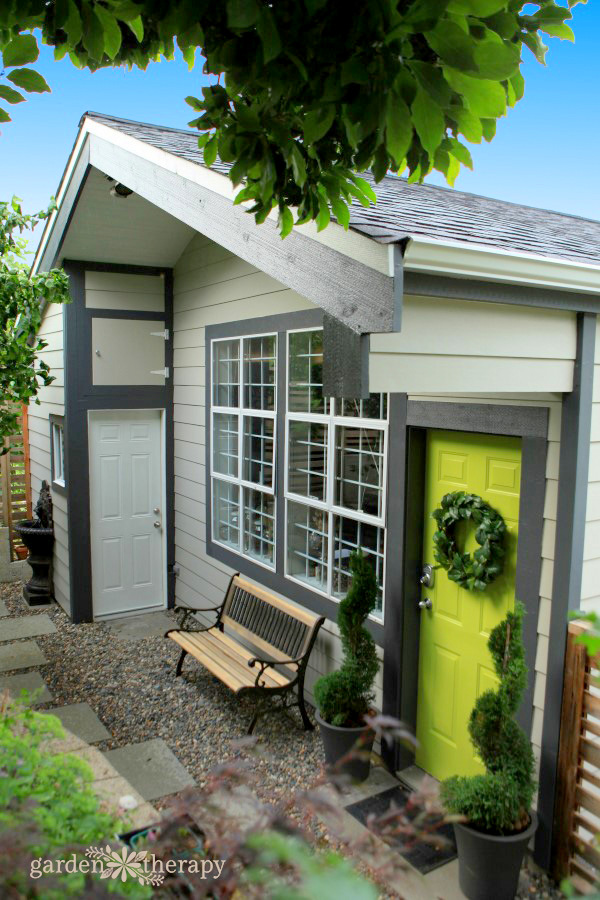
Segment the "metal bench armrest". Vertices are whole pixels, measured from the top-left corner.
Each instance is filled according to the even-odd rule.
[[[214,612],[218,613],[216,621],[210,628],[214,627],[220,623],[221,613],[223,608],[223,604],[218,606],[207,608],[200,608],[177,605],[174,608],[175,613],[183,612],[184,614],[179,625],[179,630],[189,631],[193,629],[186,627],[189,617],[198,612]],[[210,629],[200,625],[196,630],[201,631],[208,630]]]

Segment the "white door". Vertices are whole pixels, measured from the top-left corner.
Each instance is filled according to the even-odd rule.
[[[161,411],[127,411],[89,412],[90,483],[90,505],[92,560],[93,607],[95,617],[118,614],[165,606],[164,550],[163,545],[163,492],[164,469],[161,450]]]

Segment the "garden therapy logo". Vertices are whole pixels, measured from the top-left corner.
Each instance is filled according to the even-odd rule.
[[[199,875],[201,879],[211,878],[220,878],[226,860],[199,859],[172,859],[164,861],[157,858],[147,850],[133,851],[127,847],[117,850],[107,845],[103,848],[92,846],[85,850],[86,859],[78,859],[75,853],[68,859],[44,859],[40,857],[32,860],[30,868],[30,878],[37,879],[49,874],[72,874],[77,872],[97,874],[103,879],[113,879],[123,881],[136,880],[142,885],[160,886],[165,878],[165,874],[181,874],[186,873]]]

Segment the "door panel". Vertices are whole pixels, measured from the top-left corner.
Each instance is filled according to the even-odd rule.
[[[415,592],[419,599],[431,598],[433,608],[421,612],[418,688],[417,737],[419,744],[416,763],[436,778],[442,779],[454,774],[473,774],[484,771],[481,762],[475,754],[468,735],[467,725],[471,710],[478,695],[498,684],[487,646],[490,631],[514,605],[521,467],[521,439],[434,430],[428,432],[425,484],[423,563],[435,564],[433,553],[433,536],[436,526],[431,514],[446,493],[462,489],[479,495],[503,515],[507,528],[504,573],[482,592],[464,590],[448,579],[445,569],[435,567],[434,586]],[[477,547],[474,525],[466,522],[457,527],[457,544],[472,553]]]
[[[165,606],[163,537],[162,532],[163,464],[161,458],[161,438],[160,411],[90,412],[89,422],[90,468],[90,503],[93,601],[95,617]]]

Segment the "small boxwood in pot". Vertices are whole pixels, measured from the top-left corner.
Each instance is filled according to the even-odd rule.
[[[317,717],[328,763],[335,764],[347,755],[357,743],[358,755],[341,766],[341,770],[362,781],[368,776],[370,751],[374,735],[365,723],[365,717],[370,711],[374,696],[373,688],[379,665],[375,642],[363,624],[376,607],[378,595],[378,586],[373,568],[360,548],[350,556],[349,567],[353,577],[349,592],[340,603],[337,617],[343,653],[343,661],[340,669],[323,676],[315,683],[314,694],[318,709]]]
[[[448,811],[464,817],[467,822],[455,826],[459,855],[461,888],[468,898],[512,898],[516,890],[519,871],[527,843],[536,826],[536,820],[530,809],[536,788],[534,757],[529,738],[514,719],[527,684],[527,675],[522,638],[523,605],[517,602],[514,609],[490,634],[488,645],[499,681],[498,690],[487,690],[477,699],[469,720],[469,735],[486,769],[485,774],[473,776],[453,776],[442,784],[442,799]],[[474,854],[475,862],[463,858],[463,852]]]

